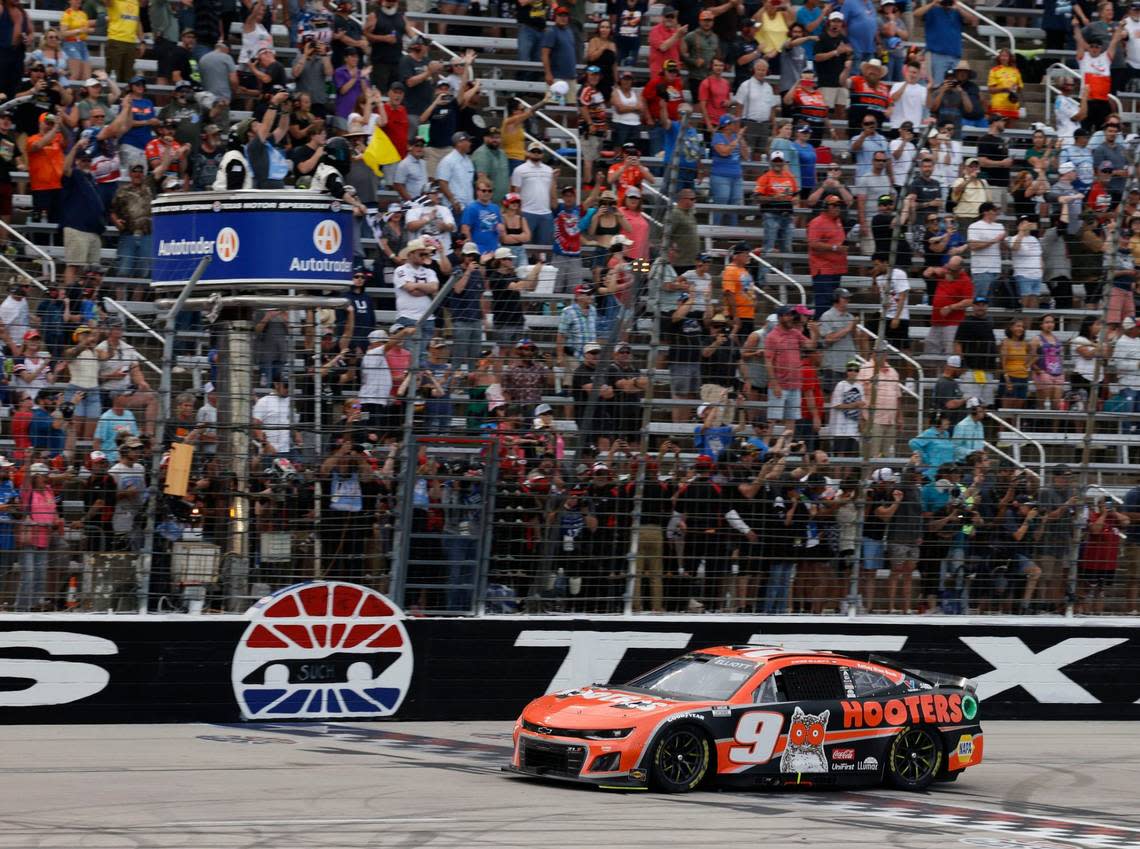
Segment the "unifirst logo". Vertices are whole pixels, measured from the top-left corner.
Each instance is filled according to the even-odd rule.
[[[224,262],[229,262],[237,257],[240,247],[240,240],[237,232],[232,227],[225,227],[218,232],[215,242],[215,253],[218,259]]]
[[[324,255],[332,255],[340,249],[343,238],[341,228],[338,222],[330,219],[324,219],[317,224],[313,232],[313,242],[316,249]]]

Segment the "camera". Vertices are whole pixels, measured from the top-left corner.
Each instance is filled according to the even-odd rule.
[[[57,406],[62,416],[65,420],[70,420],[73,416],[75,412],[75,404],[69,401],[63,401]]]

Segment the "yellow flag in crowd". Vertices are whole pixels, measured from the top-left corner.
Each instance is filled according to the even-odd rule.
[[[363,154],[363,160],[373,171],[377,176],[381,176],[382,166],[399,162],[401,158],[397,150],[390,139],[381,128],[377,127],[374,131],[370,141]]]

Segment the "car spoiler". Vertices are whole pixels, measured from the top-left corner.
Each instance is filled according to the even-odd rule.
[[[976,693],[976,682],[965,677],[944,673],[901,667],[889,659],[882,656],[872,654],[868,657],[869,661],[877,663],[893,668],[937,686],[953,687],[966,690],[972,693]]]

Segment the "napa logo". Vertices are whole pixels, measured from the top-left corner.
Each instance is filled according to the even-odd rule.
[[[240,247],[240,240],[238,234],[234,228],[230,227],[224,227],[218,233],[215,240],[215,253],[218,259],[224,262],[229,262],[233,260],[237,257]]]
[[[326,256],[334,254],[340,249],[343,239],[342,231],[338,222],[330,219],[324,219],[317,224],[313,232],[313,244],[318,251]]]
[[[298,584],[279,591],[259,601],[245,614],[250,622],[235,651],[231,669],[232,685],[242,716],[245,720],[288,719],[372,718],[394,715],[409,691],[414,664],[412,649],[400,609],[377,591],[353,584],[332,581]]]

